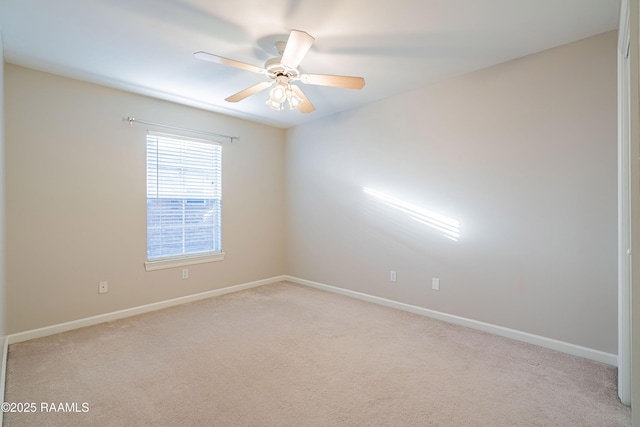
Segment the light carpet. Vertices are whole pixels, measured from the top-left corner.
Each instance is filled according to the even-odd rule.
[[[4,415],[4,426],[461,426],[631,426],[631,410],[620,403],[616,390],[616,369],[611,366],[351,298],[297,285],[283,282],[12,345],[9,349],[5,401],[36,405],[35,413],[9,412]]]

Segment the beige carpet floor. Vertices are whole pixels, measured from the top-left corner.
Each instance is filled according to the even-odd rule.
[[[5,401],[37,404],[36,413],[4,413],[4,426],[467,426],[631,426],[630,410],[619,402],[616,391],[616,369],[606,365],[354,299],[288,283],[279,283],[17,344],[9,347]],[[50,407],[61,408],[78,412],[52,412]],[[50,412],[40,410],[45,402]]]

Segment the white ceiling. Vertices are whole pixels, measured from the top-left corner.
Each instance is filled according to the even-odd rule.
[[[618,28],[619,0],[230,0],[0,0],[0,28],[7,62],[172,101],[284,128],[355,107],[434,82]],[[225,103],[224,98],[265,79],[262,75],[218,64],[195,60],[193,53],[201,50],[259,66],[275,55],[274,41],[286,39],[291,29],[304,30],[317,39],[300,66],[301,72],[361,76],[365,78],[367,84],[361,91],[299,84],[317,110],[308,114],[291,111],[273,111],[264,104],[269,92],[261,92],[238,103]]]

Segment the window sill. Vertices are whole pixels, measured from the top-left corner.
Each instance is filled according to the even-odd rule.
[[[220,261],[224,260],[225,253],[218,253],[218,254],[194,257],[153,261],[144,262],[146,271],[151,271],[191,265],[205,263]]]

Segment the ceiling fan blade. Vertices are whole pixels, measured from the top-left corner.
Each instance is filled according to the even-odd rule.
[[[272,82],[262,82],[241,91],[225,99],[225,101],[232,102],[237,102],[242,100],[258,92],[267,88],[272,85]]]
[[[258,73],[264,73],[264,69],[253,65],[230,59],[216,55],[205,52],[200,51],[194,53],[194,57],[201,60],[217,63],[238,68]]]
[[[285,49],[282,55],[281,64],[291,68],[297,68],[315,40],[316,39],[304,31],[292,30],[287,41]]]
[[[315,108],[311,102],[308,99],[299,87],[294,85],[291,85],[292,90],[296,93],[295,94],[299,96],[303,101],[297,108],[301,113],[306,114],[304,113],[309,113],[315,110]]]
[[[358,89],[358,90],[363,88],[365,84],[365,78],[359,77],[327,75],[313,74],[304,74],[300,76],[300,81],[306,84],[329,86],[343,88]]]

